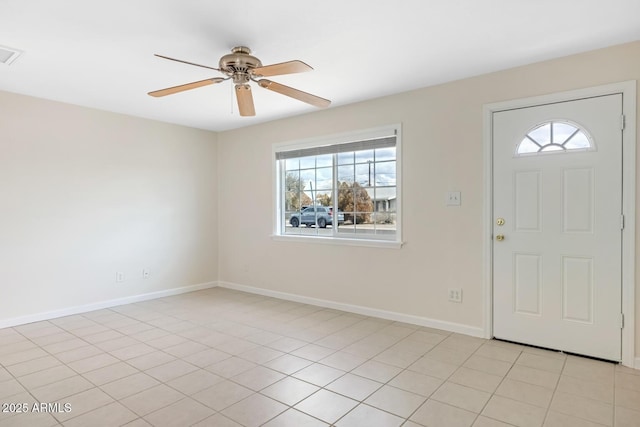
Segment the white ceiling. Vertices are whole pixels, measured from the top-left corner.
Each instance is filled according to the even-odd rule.
[[[265,65],[299,58],[316,69],[309,73],[272,77],[273,80],[332,100],[333,107],[507,68],[640,39],[640,0],[328,0],[312,2],[300,0],[239,0],[232,2],[193,0],[113,0],[100,2],[83,0],[0,0],[0,45],[25,51],[12,65],[0,65],[0,90],[18,93],[209,130],[225,130],[314,111],[314,107],[253,85],[256,117],[239,117],[230,81],[161,98],[151,98],[146,92],[221,75],[215,71],[157,58],[156,53],[217,68],[219,58],[236,45],[247,45]]]

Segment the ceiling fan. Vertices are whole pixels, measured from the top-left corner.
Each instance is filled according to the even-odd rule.
[[[160,97],[208,85],[216,84],[231,79],[235,85],[235,90],[240,116],[255,116],[255,111],[253,98],[249,82],[253,81],[261,87],[293,98],[320,108],[325,108],[329,106],[331,101],[291,87],[263,78],[272,76],[304,72],[314,70],[304,62],[297,60],[263,66],[260,60],[251,54],[251,50],[244,46],[233,47],[230,54],[223,55],[219,61],[219,68],[202,65],[157,54],[154,56],[174,61],[218,71],[228,77],[216,77],[150,92],[148,94],[154,97]]]

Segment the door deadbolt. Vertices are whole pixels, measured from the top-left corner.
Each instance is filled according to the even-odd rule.
[[[499,218],[496,220],[496,224],[499,226],[503,226],[505,224],[505,220],[503,218]]]

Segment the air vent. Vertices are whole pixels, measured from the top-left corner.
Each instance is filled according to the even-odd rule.
[[[11,65],[23,52],[19,50],[11,48],[4,46],[0,46],[0,64]]]

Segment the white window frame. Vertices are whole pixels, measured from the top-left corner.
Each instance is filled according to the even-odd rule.
[[[597,151],[597,147],[595,142],[589,131],[582,125],[573,121],[562,118],[554,119],[546,120],[536,125],[529,129],[520,142],[515,147],[514,157],[525,157],[547,155],[567,154],[579,152],[592,151]],[[553,124],[556,123],[563,123],[572,126],[585,135],[589,142],[589,147],[581,148],[572,148],[554,151],[543,151],[541,146],[541,150],[534,152],[526,152],[520,153],[519,150],[522,143],[525,139],[529,137],[529,134],[540,127],[549,124]]]
[[[272,239],[279,241],[288,241],[373,247],[398,248],[402,247],[402,201],[401,180],[402,173],[401,124],[393,124],[370,129],[293,141],[272,144],[273,198],[273,230]],[[396,219],[396,232],[393,239],[383,239],[375,235],[371,236],[363,235],[358,236],[347,233],[343,236],[295,235],[284,233],[282,217],[283,213],[282,192],[282,173],[279,162],[276,158],[276,153],[286,151],[347,143],[391,136],[395,134],[396,138],[396,196],[397,200]],[[334,169],[334,183],[336,178]]]

